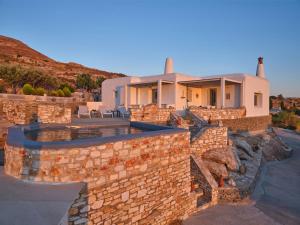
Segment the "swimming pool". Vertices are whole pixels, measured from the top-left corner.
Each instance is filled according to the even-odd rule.
[[[39,129],[24,131],[24,134],[26,138],[32,141],[46,142],[65,141],[98,137],[110,137],[131,134],[136,134],[144,132],[150,130],[146,128],[139,128],[127,125],[123,125],[121,126],[99,127],[55,127],[50,127]]]

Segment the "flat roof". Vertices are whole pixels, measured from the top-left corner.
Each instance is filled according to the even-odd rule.
[[[209,86],[212,85],[219,85],[222,78],[224,78],[225,82],[230,84],[234,84],[236,83],[240,84],[243,82],[241,81],[235,80],[230,78],[222,77],[215,77],[213,78],[207,78],[191,80],[186,81],[182,81],[178,82],[180,84],[193,87]]]
[[[158,80],[156,81],[147,81],[139,82],[128,84],[128,86],[135,87],[143,87],[152,86],[156,86],[158,84]],[[162,84],[171,84],[175,83],[173,81],[163,80],[162,79]]]

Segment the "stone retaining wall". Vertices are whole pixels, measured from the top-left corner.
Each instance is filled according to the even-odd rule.
[[[192,138],[190,146],[192,152],[198,157],[202,155],[205,152],[212,149],[221,149],[227,147],[228,139],[227,131],[227,127],[212,126],[208,126],[203,128]]]
[[[269,116],[250,117],[247,117],[235,119],[234,120],[228,119],[222,120],[223,126],[229,127],[228,128],[228,129],[235,132],[240,131],[255,131],[266,130],[272,122],[271,120],[271,116],[267,115]]]
[[[199,201],[198,206],[201,205],[206,204],[208,203],[212,205],[217,204],[218,200],[218,185],[215,180],[214,178],[201,159],[202,158],[192,155],[191,156],[191,172],[192,180],[194,183],[199,185],[199,186],[202,190],[204,195],[200,202]]]
[[[69,211],[69,224],[79,224],[83,223],[94,224],[167,224],[177,219],[185,218],[197,210],[195,196],[191,191],[189,132],[181,131],[177,133],[161,134],[156,136],[144,137],[101,144],[88,147],[72,147],[61,149],[54,149],[44,148],[37,150],[20,147],[16,147],[6,144],[5,149],[5,173],[23,180],[45,182],[85,182],[87,187],[74,202]]]
[[[37,115],[38,117],[38,121],[42,123],[71,123],[71,119],[72,111],[71,107],[67,107],[66,105],[62,104],[39,104],[38,107],[38,111]]]
[[[170,113],[177,111],[173,108],[169,109],[170,108],[159,108],[155,105],[148,105],[141,108],[131,108],[130,111],[130,121],[136,121],[155,122],[165,122],[169,121],[170,117]]]
[[[14,100],[0,99],[0,106],[2,114],[2,117],[12,123],[17,124],[29,124],[38,121],[42,123],[71,123],[72,106],[61,103],[56,103],[40,102],[32,101]]]
[[[215,120],[232,119],[236,119],[244,117],[246,114],[246,109],[244,108],[234,108],[214,109],[209,109],[198,107],[190,107],[189,110],[191,112],[207,121],[210,120]]]

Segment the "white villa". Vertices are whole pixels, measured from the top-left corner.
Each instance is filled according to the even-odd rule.
[[[102,102],[106,109],[111,110],[123,105],[127,108],[143,106],[149,104],[156,104],[160,108],[166,108],[173,107],[177,110],[183,110],[191,106],[199,106],[209,108],[235,108],[246,107],[246,117],[261,116],[269,115],[269,82],[265,77],[264,71],[263,58],[259,56],[256,75],[245,74],[243,73],[225,74],[212,76],[191,76],[173,71],[173,62],[171,58],[166,59],[164,74],[140,77],[136,76],[117,78],[105,80],[102,85]]]

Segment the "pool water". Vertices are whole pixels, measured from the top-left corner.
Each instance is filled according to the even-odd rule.
[[[62,141],[69,141],[78,139],[82,139],[96,137],[106,137],[140,133],[146,131],[145,129],[141,129],[129,126],[116,126],[114,127],[86,127],[76,128],[72,127],[56,128],[47,128],[36,130],[31,130],[24,133],[26,138],[33,141],[45,142]]]

